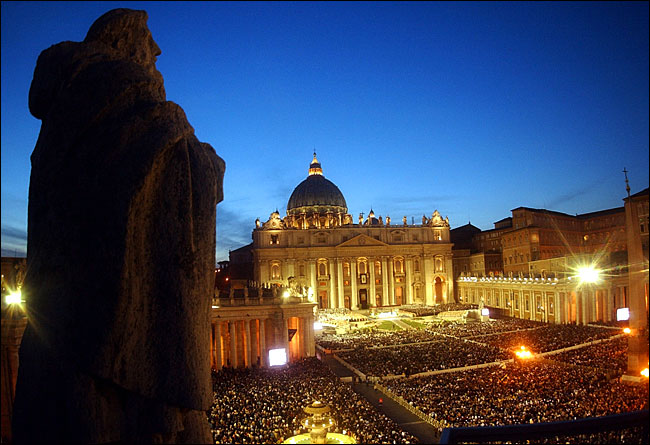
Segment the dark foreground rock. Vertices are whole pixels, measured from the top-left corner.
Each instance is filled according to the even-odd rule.
[[[213,288],[216,206],[222,199],[222,182],[225,165],[210,145],[198,141],[180,106],[166,100],[162,77],[154,65],[160,51],[147,27],[147,12],[119,9],[104,14],[91,27],[83,42],[62,42],[40,53],[29,95],[30,112],[43,122],[33,155],[29,194],[27,271],[23,288],[29,320],[21,348],[13,423],[15,442],[164,442],[207,443],[212,441],[204,411],[211,406],[209,347],[209,313]]]

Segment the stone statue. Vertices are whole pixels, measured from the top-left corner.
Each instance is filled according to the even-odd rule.
[[[30,112],[43,123],[31,160],[32,166],[29,192],[27,269],[24,290],[29,323],[22,342],[13,416],[13,431],[15,443],[33,442],[100,443],[110,442],[185,443],[213,443],[205,413],[212,403],[210,363],[210,309],[215,261],[216,204],[222,200],[222,183],[225,165],[210,145],[198,141],[180,106],[166,100],[162,76],[155,67],[156,57],[161,53],[146,25],[147,12],[116,8],[99,17],[90,28],[83,42],[64,41],[40,53],[29,93]]]
[[[407,217],[405,216],[404,215],[402,221],[404,226],[408,225],[407,224]]]

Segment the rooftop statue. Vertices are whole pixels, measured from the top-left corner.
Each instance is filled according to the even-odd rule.
[[[29,323],[22,342],[13,421],[15,442],[107,442],[212,443],[205,412],[212,403],[209,355],[209,316],[214,270],[216,204],[222,200],[222,180],[226,165],[210,145],[198,141],[180,106],[166,100],[162,76],[154,66],[160,52],[147,26],[147,12],[116,8],[99,17],[90,28],[83,42],[64,41],[43,51],[38,58],[29,94],[30,112],[43,122],[33,155],[29,194],[27,270],[24,291]]]

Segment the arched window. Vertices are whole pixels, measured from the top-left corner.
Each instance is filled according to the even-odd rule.
[[[344,262],[343,267],[344,276],[347,277],[351,276],[350,275],[350,263],[348,262]]]
[[[441,257],[436,257],[435,262],[435,271],[438,272],[442,272],[443,270],[443,262]]]
[[[375,275],[378,276],[382,274],[381,266],[381,262],[377,261],[375,261]]]
[[[415,259],[417,260],[414,260],[414,270],[415,272],[419,272],[420,270],[420,265],[419,260]]]
[[[319,263],[319,276],[324,276],[327,274],[326,271],[326,264],[324,263]]]
[[[403,266],[403,260],[399,258],[398,258],[394,260],[394,265],[395,273],[402,274],[400,273],[404,273]]]
[[[360,275],[361,274],[365,274],[366,272],[366,265],[365,261],[360,261],[358,265]]]
[[[276,263],[273,263],[271,267],[271,278],[274,279],[280,279],[280,265]]]

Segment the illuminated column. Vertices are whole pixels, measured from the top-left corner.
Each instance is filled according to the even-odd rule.
[[[446,287],[447,293],[444,300],[444,303],[448,303],[453,302],[454,288],[455,285],[453,277],[453,260],[452,255],[447,255],[445,258],[445,275]]]
[[[310,357],[315,356],[315,343],[313,325],[314,327],[314,319],[313,314],[310,314],[308,318],[308,341],[309,349],[308,349]]]
[[[217,321],[214,326],[215,337],[216,365],[216,370],[220,370],[223,366],[222,351],[221,326],[221,322]]]
[[[389,295],[389,277],[387,265],[387,257],[382,255],[381,260],[382,286],[382,306],[386,306],[390,304]]]
[[[395,299],[395,289],[394,266],[394,262],[393,258],[390,258],[388,270],[389,288],[389,305],[394,305],[396,304]]]
[[[269,264],[267,260],[261,260],[259,264],[259,280],[261,283],[265,283],[269,281],[270,279],[269,268]]]
[[[299,331],[301,342],[300,353],[300,357],[303,358],[308,356],[308,321],[307,317],[299,317]]]
[[[267,365],[266,339],[266,319],[259,319],[259,331],[260,353],[260,367],[266,367]]]
[[[328,258],[329,274],[329,289],[330,287],[328,307],[332,308],[336,308],[340,307],[338,304],[338,297],[337,299],[335,280],[336,280],[335,259],[331,258]]]
[[[560,305],[560,301],[559,296],[557,292],[553,292],[554,312],[554,322],[557,323],[561,323],[562,321],[561,319],[562,309]]]
[[[289,323],[288,316],[287,318],[285,313],[282,324],[282,328],[283,327],[281,335],[282,335],[283,346],[285,349],[287,357],[287,361],[290,361],[290,352],[288,335]]]
[[[412,257],[408,257],[405,259],[406,275],[406,286],[405,284],[406,291],[405,300],[405,304],[413,304],[413,277],[412,275],[413,261]]]
[[[351,274],[350,278],[351,282],[351,307],[354,311],[359,308],[358,302],[357,279],[356,258],[352,258],[350,261]]]
[[[608,322],[614,320],[615,320],[615,310],[613,302],[613,295],[611,291],[611,288],[608,287],[605,292],[606,308],[606,321]]]
[[[238,360],[237,351],[236,327],[236,321],[230,319],[229,323],[230,343],[230,359],[232,368],[237,368],[239,364]]]
[[[250,325],[251,350],[250,361],[251,359],[251,366],[254,366],[258,364],[258,359],[257,361],[259,344],[258,333],[257,320],[252,318]]]
[[[370,277],[370,286],[369,305],[373,307],[376,306],[376,300],[375,277],[375,263],[374,258],[368,257],[368,266]]]
[[[250,368],[252,365],[251,360],[252,350],[251,346],[250,323],[250,319],[245,319],[243,329],[244,327],[244,337],[245,341],[244,356],[244,366]]]
[[[433,277],[433,258],[428,255],[423,257],[423,261],[424,289],[425,294],[424,297],[425,301],[425,305],[430,305],[434,302],[433,295],[432,279]]]
[[[308,259],[309,265],[310,285],[314,293],[314,297],[316,298],[316,301],[318,301],[317,292],[317,287],[316,282],[317,284],[316,262],[314,259]]]
[[[340,257],[336,259],[337,273],[337,281],[338,303],[340,308],[345,307],[344,300],[343,274],[343,261]]]

